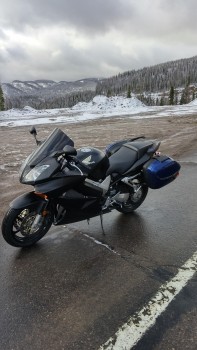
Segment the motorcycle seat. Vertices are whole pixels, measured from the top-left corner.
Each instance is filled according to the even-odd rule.
[[[123,174],[124,173],[130,168],[131,168],[136,161],[143,157],[144,154],[154,145],[154,141],[145,141],[147,140],[143,141],[129,142],[125,144],[115,153],[109,157],[109,167],[106,175],[109,175],[113,173]]]
[[[107,146],[106,145],[106,149],[105,151],[107,156],[109,157],[120,149],[123,145],[124,144],[129,143],[127,142],[131,142],[141,139],[145,139],[145,136],[140,136],[130,139],[126,139],[118,141],[112,143]]]

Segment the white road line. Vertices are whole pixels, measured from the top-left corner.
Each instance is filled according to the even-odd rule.
[[[197,250],[190,259],[180,268],[179,268],[178,272],[174,278],[165,284],[163,284],[155,295],[140,311],[135,313],[128,321],[119,328],[115,335],[111,337],[108,341],[99,348],[99,350],[130,350],[155,323],[159,315],[166,309],[169,304],[182,289],[192,277],[197,270]]]

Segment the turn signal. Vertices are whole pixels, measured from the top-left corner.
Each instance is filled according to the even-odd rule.
[[[38,192],[34,192],[36,195],[46,200],[48,199],[48,196],[45,194]]]

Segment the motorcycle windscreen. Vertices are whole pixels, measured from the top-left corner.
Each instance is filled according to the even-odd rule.
[[[43,143],[32,153],[28,159],[27,163],[30,168],[34,167],[53,152],[55,151],[62,150],[67,145],[74,146],[74,142],[61,130],[59,128],[55,128],[53,131]]]

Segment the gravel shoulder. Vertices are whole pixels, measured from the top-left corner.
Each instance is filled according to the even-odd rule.
[[[129,116],[104,118],[75,124],[47,124],[37,126],[38,139],[45,139],[52,131],[55,127],[59,127],[65,132],[74,140],[76,148],[87,145],[99,148],[104,149],[106,145],[117,140],[143,135],[147,138],[153,139],[161,141],[160,151],[179,160],[184,156],[189,155],[197,150],[197,115],[181,116],[177,116],[160,118],[132,119]],[[8,208],[9,202],[21,193],[32,190],[32,187],[21,185],[18,178],[18,172],[22,162],[36,146],[33,138],[29,133],[29,126],[21,127],[0,127],[0,173],[1,177],[0,190],[0,197],[1,201],[0,212],[0,221],[2,221],[3,216]]]

